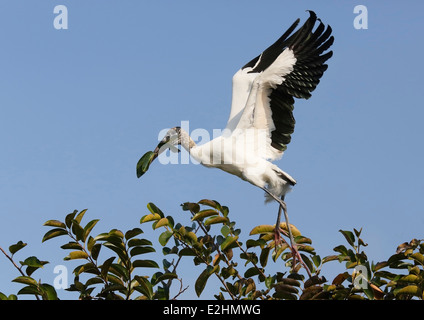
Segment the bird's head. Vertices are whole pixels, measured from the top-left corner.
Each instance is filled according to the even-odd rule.
[[[167,149],[172,149],[170,150],[174,152],[178,152],[180,151],[176,146],[181,144],[181,128],[179,127],[175,127],[168,130],[168,131],[164,137],[159,143],[155,149],[154,152],[157,156],[163,152]]]

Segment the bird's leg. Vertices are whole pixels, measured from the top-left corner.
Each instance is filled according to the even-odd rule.
[[[280,244],[282,239],[280,235],[280,232],[286,233],[281,228],[280,226],[281,224],[280,219],[281,221],[281,212],[283,208],[283,206],[280,202],[277,217],[275,231],[275,241],[276,245],[278,245]],[[291,242],[295,241],[293,239],[293,238],[290,227],[289,229],[288,227],[288,234],[287,233],[284,235],[288,236],[287,235],[289,236]],[[284,201],[284,197],[280,200]]]
[[[287,207],[284,201],[284,194],[280,199],[274,195],[268,190],[265,188],[261,188],[280,204],[277,219],[275,230],[275,237],[276,243],[281,240],[280,232],[280,228],[281,210],[283,210],[289,237],[290,239],[290,248],[292,253],[293,261],[293,268],[296,264],[296,257],[300,263],[304,266],[310,278],[312,276],[309,269],[303,261],[297,249],[297,246],[294,240],[289,221],[287,211]]]
[[[274,230],[274,238],[275,246],[280,246],[282,241],[288,245],[286,241],[281,236],[280,232],[285,232],[281,229],[280,224],[280,222],[282,206],[280,205],[279,204],[279,209],[277,217],[276,226]]]
[[[280,204],[279,207],[276,224],[275,227],[275,235],[274,239],[275,241],[275,245],[280,245],[281,241],[280,229],[280,225],[281,213],[282,207]]]
[[[280,229],[281,209],[282,209],[284,213],[288,231],[289,236],[292,247],[294,243],[294,240],[288,218],[287,210],[286,205],[284,201],[284,196],[280,199],[271,193],[268,189],[264,188],[261,188],[280,204],[280,205],[277,217],[276,227],[275,229],[277,233],[277,230],[279,235]]]

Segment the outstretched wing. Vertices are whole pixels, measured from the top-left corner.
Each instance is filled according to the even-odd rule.
[[[309,11],[310,16],[304,24],[295,31],[300,19],[295,21],[287,31],[272,45],[261,54],[252,60],[239,70],[233,78],[233,97],[230,118],[226,127],[231,130],[239,129],[254,128],[268,131],[269,148],[266,157],[273,159],[277,158],[286,148],[291,139],[291,135],[294,131],[295,121],[293,116],[294,98],[308,99],[318,84],[327,67],[325,63],[332,55],[332,51],[326,52],[333,43],[334,39],[331,35],[332,30],[330,26],[325,27],[313,11]],[[313,30],[318,21],[318,26]]]

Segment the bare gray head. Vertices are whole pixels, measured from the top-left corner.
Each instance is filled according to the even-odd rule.
[[[180,135],[181,128],[179,127],[175,127],[168,130],[164,137],[159,143],[155,149],[154,152],[159,155],[167,149],[170,148],[176,148],[174,147],[181,144],[181,133]]]
[[[175,152],[181,151],[175,146],[181,145],[188,151],[195,146],[194,142],[190,137],[187,132],[179,127],[175,127],[168,130],[168,131],[158,145],[154,151],[155,153],[160,154],[168,148]]]

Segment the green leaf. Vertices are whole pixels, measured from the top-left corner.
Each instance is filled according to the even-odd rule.
[[[312,260],[314,264],[317,268],[321,265],[321,259],[319,255],[314,255],[312,258]]]
[[[73,251],[69,253],[70,254],[63,259],[67,261],[69,260],[80,259],[85,259],[89,256],[83,251]]]
[[[233,236],[235,237],[229,236],[223,241],[225,242],[222,242],[221,247],[222,250],[226,250],[228,248],[234,243],[238,240],[238,236]]]
[[[158,155],[158,154],[152,151],[149,151],[145,153],[139,160],[136,167],[136,172],[137,178],[139,178],[146,173],[149,168],[150,165],[153,161]]]
[[[152,203],[148,203],[147,206],[148,210],[153,214],[159,214],[159,215],[162,219],[164,216],[163,212],[155,205]]]
[[[96,267],[93,263],[89,262],[89,263],[84,264],[76,267],[73,272],[75,275],[76,276],[80,275],[82,273],[90,273],[94,274],[99,275],[99,273]]]
[[[317,275],[315,275],[313,276],[304,282],[304,288],[306,288],[310,287],[314,285],[325,283],[327,281],[325,277],[321,277]],[[333,282],[334,284],[334,281]]]
[[[424,255],[420,253],[416,252],[418,253],[414,253],[409,256],[414,260],[418,262],[422,265],[424,266]]]
[[[129,277],[129,273],[128,269],[121,265],[114,263],[116,264],[112,264],[108,271],[118,276],[123,278],[124,281],[128,281]]]
[[[165,247],[163,248],[162,251],[164,255],[174,254],[178,254],[178,247],[176,246],[171,247],[173,248]]]
[[[244,252],[240,254],[240,258],[243,259],[247,260],[246,264],[247,266],[247,262],[251,262],[255,264],[259,261],[258,260],[256,253],[252,252]]]
[[[83,241],[84,237],[84,230],[81,226],[78,221],[74,219],[72,222],[72,231],[75,235],[77,240],[80,241],[80,240]]]
[[[152,245],[152,242],[146,239],[132,239],[128,241],[128,247],[141,246],[148,245]]]
[[[221,229],[221,234],[225,237],[226,237],[230,234],[231,230],[227,225],[224,225]]]
[[[134,228],[130,230],[125,233],[125,239],[128,240],[138,235],[143,233],[143,231],[139,228]]]
[[[299,251],[303,251],[314,254],[315,253],[315,249],[311,246],[300,244],[299,243],[298,248]]]
[[[23,262],[19,262],[23,265],[27,265],[27,267],[25,271],[28,276],[29,276],[39,268],[43,268],[44,265],[50,263],[47,261],[41,261],[37,259],[39,258],[33,257],[29,257]]]
[[[272,252],[272,258],[274,262],[276,262],[278,258],[289,246],[287,243],[282,243],[282,244],[277,246],[276,248],[277,249]]]
[[[301,244],[307,243],[310,244],[312,243],[312,240],[311,239],[300,235],[300,236],[295,237],[294,239],[296,243]]]
[[[286,284],[282,282],[280,282],[276,284],[274,288],[275,288],[276,292],[280,293],[283,292],[291,293],[296,294],[298,293],[298,289],[295,287],[289,284]]]
[[[124,236],[122,232],[121,231],[116,229],[113,229],[107,233],[102,233],[98,235],[94,238],[94,241],[107,241],[114,244],[119,245],[123,244],[123,240]]]
[[[261,225],[257,226],[251,230],[250,235],[263,234],[269,233],[273,233],[275,229],[275,227],[270,225]]]
[[[220,204],[216,201],[215,200],[203,199],[199,201],[198,204],[206,205],[207,206],[212,207],[218,210],[221,208]]]
[[[375,266],[374,264],[373,269],[372,271],[375,272],[387,266],[388,266],[388,262],[386,261],[382,261],[384,262],[378,262]]]
[[[169,224],[169,220],[166,218],[162,218],[156,222],[153,227],[154,231],[155,230],[159,228],[164,226],[168,226]]]
[[[229,213],[229,208],[226,206],[222,206],[220,212],[221,210],[221,213],[225,216],[223,217],[227,217]]]
[[[42,242],[44,242],[48,240],[59,236],[66,235],[69,233],[65,230],[60,228],[54,228],[56,229],[49,230],[43,237]]]
[[[116,244],[109,242],[107,242],[102,245],[104,246],[115,252],[119,257],[120,259],[126,262],[128,259],[127,253],[123,244],[122,243],[118,243]]]
[[[165,246],[171,237],[172,237],[173,233],[173,232],[166,230],[166,231],[162,233],[159,237],[159,243],[163,246]]]
[[[398,289],[394,291],[395,296],[403,295],[407,295],[421,297],[422,293],[422,291],[418,286],[414,285],[408,285],[408,286]]]
[[[89,234],[94,227],[96,225],[99,220],[100,219],[96,219],[91,221],[84,227],[83,240],[84,242],[87,238]]]
[[[353,230],[354,230],[356,237],[359,237],[362,231],[362,227],[359,231],[354,228]]]
[[[153,287],[151,283],[145,277],[141,277],[136,275],[134,278],[136,279],[139,284],[139,286],[134,287],[134,289],[140,292],[150,300],[154,299],[153,298]]]
[[[260,259],[261,266],[264,267],[267,265],[270,249],[269,247],[265,247],[265,248],[261,250]]]
[[[32,286],[38,286],[38,282],[34,279],[30,277],[26,276],[20,276],[16,278],[11,281],[14,282],[25,284]]]
[[[155,249],[152,247],[133,247],[135,248],[131,249],[130,254],[132,257],[136,255],[144,254],[146,253],[155,252]]]
[[[192,221],[196,221],[200,219],[206,218],[206,217],[218,215],[218,212],[216,210],[208,209],[200,211],[197,213],[192,217]]]
[[[135,260],[132,264],[134,268],[138,267],[149,268],[159,268],[159,266],[155,261],[151,260]]]
[[[192,244],[196,244],[198,241],[198,239],[195,233],[191,231],[189,232],[184,236],[188,241],[188,242]]]
[[[97,260],[98,258],[99,252],[100,254],[101,244],[95,244],[91,249],[91,255],[94,260]]]
[[[339,230],[339,232],[341,232],[347,241],[352,247],[354,246],[355,238],[354,234],[352,232],[343,230]]]
[[[58,300],[57,292],[56,291],[54,287],[48,284],[44,283],[39,286],[39,287],[42,293],[43,300]]]
[[[342,254],[343,255],[347,256],[348,255],[348,251],[346,247],[344,245],[340,245],[336,247],[333,250]]]
[[[124,237],[124,236],[123,232],[117,229],[111,229],[113,230],[109,231],[109,234],[113,236],[119,237],[121,239],[125,238]]]
[[[213,216],[209,218],[204,222],[205,227],[206,226],[214,224],[223,223],[228,222],[228,218],[219,216]]]
[[[143,216],[140,220],[140,224],[147,222],[160,220],[161,218],[162,217],[158,214],[154,213],[155,214],[148,214]]]
[[[93,247],[96,243],[96,242],[92,236],[89,236],[88,240],[86,240],[86,248],[87,248],[90,253]]]
[[[214,267],[208,265],[204,271],[202,272],[198,278],[195,283],[195,292],[199,298],[204,289],[209,278],[215,271],[219,270],[219,265],[218,265]]]
[[[252,267],[250,268],[244,273],[244,277],[247,278],[249,278],[260,274],[260,270],[256,267]]]
[[[329,255],[331,256],[327,256],[322,259],[322,264],[332,261],[336,260],[338,259],[338,255]]]
[[[197,213],[200,211],[200,207],[199,204],[191,202],[184,202],[181,206],[184,211],[190,211],[196,214]]]
[[[421,277],[416,276],[418,275],[409,274],[409,275],[404,276],[399,279],[398,282],[415,283],[419,283],[421,281]]]
[[[178,254],[180,257],[183,256],[196,256],[196,254],[194,250],[195,249],[192,249],[188,247],[181,249]]]
[[[35,286],[29,285],[31,286],[26,286],[20,290],[18,291],[18,295],[28,294],[35,295],[40,295],[40,291],[39,291],[37,286]]]
[[[4,294],[0,292],[0,300],[18,300],[17,296],[13,294],[9,295],[8,297]]]
[[[159,283],[159,282],[167,280],[179,278],[178,277],[176,274],[172,273],[166,273],[160,276],[156,279],[155,284]]]
[[[18,300],[17,296],[14,294],[12,294],[8,296],[8,300],[13,301],[11,300],[15,301]]]
[[[292,234],[295,238],[299,238],[301,237],[301,233],[294,225],[290,224],[290,227]],[[288,232],[288,230],[286,222],[281,222],[280,224],[280,228]]]
[[[87,210],[88,209],[83,209],[85,210],[80,211],[80,213],[78,213],[78,215],[73,219],[79,224],[80,224],[82,219],[85,214]]]
[[[313,268],[313,264],[309,258],[303,254],[301,253],[300,255],[303,261],[307,266],[309,270],[314,270]]]
[[[162,260],[162,261],[164,269],[169,269],[172,265],[172,263],[165,259]]]
[[[103,278],[106,277],[113,262],[115,258],[116,257],[111,257],[104,261],[104,262],[102,266],[100,267],[101,271],[101,275]]]
[[[332,284],[337,286],[341,285],[344,281],[350,277],[352,276],[347,272],[346,272],[338,274],[334,279],[333,278]]]
[[[186,211],[190,211],[196,214],[197,213],[199,212],[200,208],[199,204],[195,203],[187,202],[180,205],[182,206],[182,210]]]
[[[114,284],[112,285],[108,285],[105,289],[108,291],[113,291],[117,290],[121,291],[126,290],[126,288],[122,280],[114,275],[109,273],[106,280]]]
[[[256,240],[250,239],[246,241],[246,245],[247,249],[251,248],[252,247],[260,246],[261,248],[266,245],[266,242],[264,240],[260,239]]]
[[[75,216],[78,212],[79,211],[75,210],[73,212],[68,214],[65,219],[65,223],[68,228],[70,228],[72,224],[72,220],[73,220]]]
[[[46,221],[43,225],[44,226],[48,226],[61,228],[65,229],[66,227],[65,223],[62,222],[57,220],[50,220]]]
[[[68,249],[77,250],[81,250],[84,248],[77,242],[73,242],[75,241],[71,242],[70,242],[61,246],[62,249]]]
[[[17,243],[10,246],[9,245],[9,250],[12,255],[14,254],[23,248],[28,244],[26,243],[22,243],[24,242],[21,241],[17,242]]]
[[[48,263],[44,261],[44,263],[37,258],[38,257],[32,256],[27,258],[23,261],[20,261],[21,265],[25,265],[38,268],[42,268],[44,264]]]

